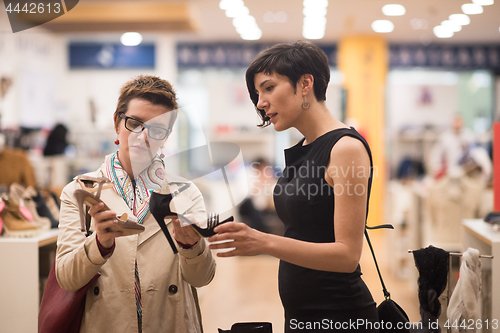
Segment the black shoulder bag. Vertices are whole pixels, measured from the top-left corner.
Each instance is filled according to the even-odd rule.
[[[381,226],[370,227],[366,226],[365,231],[365,236],[373,257],[375,264],[382,286],[385,299],[383,302],[378,305],[377,309],[380,326],[379,333],[395,333],[393,332],[409,333],[409,318],[405,312],[396,302],[391,299],[390,294],[386,288],[381,275],[374,251],[372,246],[366,229],[371,229],[388,228],[393,229],[393,226],[389,224],[379,225]]]

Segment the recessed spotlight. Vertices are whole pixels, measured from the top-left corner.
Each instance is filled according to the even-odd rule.
[[[323,38],[325,33],[325,29],[316,28],[318,29],[310,28],[303,28],[303,32],[302,33],[304,38],[309,39],[321,39]]]
[[[238,28],[239,27],[243,27],[254,26],[256,25],[256,21],[254,17],[252,16],[248,15],[246,16],[242,16],[234,18],[233,18],[232,22],[234,27]]]
[[[470,3],[466,4],[463,4],[462,7],[461,6],[463,12],[470,15],[479,14],[483,13],[483,9],[481,5],[473,4],[474,3]]]
[[[462,26],[453,22],[449,20],[444,20],[446,21],[442,21],[441,26],[442,26],[454,32],[458,32],[461,31],[462,27]]]
[[[478,5],[485,6],[494,4],[494,0],[473,0],[473,3]]]
[[[241,38],[245,40],[257,40],[261,38],[262,36],[262,31],[258,28],[252,30],[251,31],[240,34]]]
[[[390,16],[401,16],[405,14],[406,12],[405,7],[401,5],[397,4],[388,4],[384,6],[383,5],[382,11],[385,15]]]
[[[244,16],[249,15],[249,9],[245,6],[240,6],[236,7],[232,7],[226,10],[225,12],[226,16],[230,18],[234,18],[240,16]]]
[[[136,32],[129,32],[122,34],[122,35],[120,39],[121,43],[126,46],[134,46],[138,45],[142,42],[143,38],[141,34]]]
[[[303,6],[305,7],[318,8],[324,8],[328,7],[328,0],[304,0],[303,2]]]
[[[227,9],[236,7],[240,7],[244,6],[244,4],[243,0],[221,0],[219,3],[219,8],[223,10],[227,10]]]
[[[463,14],[453,14],[449,16],[449,20],[458,24],[462,25],[462,26],[470,24],[470,19],[467,15]]]
[[[374,31],[378,33],[388,33],[393,31],[394,29],[394,25],[391,21],[387,20],[377,20],[373,22],[371,26]]]
[[[433,28],[433,31],[436,37],[441,38],[449,38],[453,37],[454,33],[445,27],[441,26],[437,26]]]
[[[306,16],[316,16],[314,17],[321,16],[326,16],[327,12],[327,9],[323,7],[316,8],[310,7],[304,7],[303,10],[303,15]]]

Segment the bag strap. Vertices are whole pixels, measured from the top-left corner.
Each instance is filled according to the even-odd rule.
[[[379,268],[373,248],[368,234],[367,229],[380,229],[384,228],[391,229],[395,228],[390,224],[386,224],[370,227],[366,225],[369,211],[369,204],[371,189],[371,182],[373,178],[373,162],[371,153],[368,147],[368,143],[363,139],[362,141],[366,148],[369,156],[370,162],[370,174],[368,184],[367,202],[366,206],[365,225],[364,233],[375,263],[376,268],[381,282],[385,299],[390,299],[390,294],[386,288]]]
[[[385,299],[390,299],[390,294],[386,288],[379,268],[373,248],[368,234],[367,229],[380,229],[385,228],[390,229],[394,229],[394,227],[390,224],[386,224],[382,225],[371,227],[366,226],[364,232],[368,244],[374,260],[375,264],[381,283],[382,286]]]

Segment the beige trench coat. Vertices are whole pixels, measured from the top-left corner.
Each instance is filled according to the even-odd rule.
[[[150,212],[143,221],[146,230],[142,234],[116,238],[114,252],[105,258],[101,256],[96,242],[95,233],[87,238],[80,230],[79,214],[73,191],[81,186],[75,180],[64,188],[61,197],[61,209],[56,260],[56,277],[62,288],[69,290],[79,290],[97,273],[101,275],[95,284],[87,291],[85,312],[80,332],[138,332],[134,285],[136,260],[139,272],[143,317],[143,333],[175,332],[202,332],[201,321],[195,287],[205,286],[213,279],[215,272],[215,261],[204,239],[190,249],[178,249],[180,254],[174,255],[169,243]],[[179,194],[175,200],[175,206],[178,213],[191,213],[198,217],[206,216],[202,195],[192,183],[190,187]],[[112,189],[102,190],[101,198],[109,207],[119,215],[123,213],[132,214],[124,200]],[[188,182],[179,177],[166,174],[173,192]],[[172,224],[167,220],[168,229],[172,232]],[[93,218],[90,225],[92,230],[94,223]],[[92,175],[101,175],[100,170]]]

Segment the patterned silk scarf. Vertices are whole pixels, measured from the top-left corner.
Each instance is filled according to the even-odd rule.
[[[138,219],[138,223],[142,224],[142,221],[149,211],[149,202],[150,196],[153,191],[161,189],[162,183],[164,179],[164,163],[157,154],[153,159],[151,165],[132,180],[122,167],[119,161],[117,152],[105,157],[105,172],[107,177],[112,180],[114,184],[113,188],[125,201],[129,208]]]
[[[105,163],[105,172],[107,177],[112,180],[114,184],[113,188],[125,201],[135,217],[137,217],[138,223],[142,224],[144,218],[149,211],[149,200],[152,192],[161,188],[162,183],[164,179],[164,166],[163,162],[159,156],[155,155],[151,164],[148,168],[142,171],[133,181],[119,163],[117,151],[113,154],[106,156]],[[136,260],[135,265],[135,296],[139,333],[142,333],[142,302],[139,273]]]

